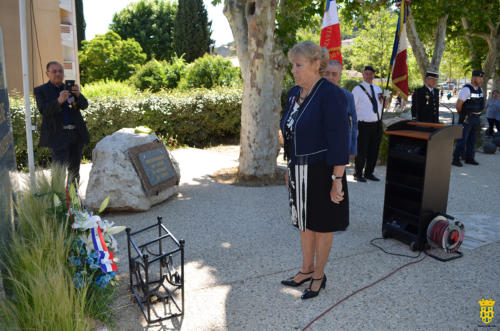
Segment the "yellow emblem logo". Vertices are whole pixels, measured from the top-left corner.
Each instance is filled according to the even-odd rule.
[[[489,300],[481,299],[483,300],[478,301],[481,307],[480,316],[483,322],[483,323],[487,324],[491,322],[493,320],[494,316],[494,312],[493,307],[495,303],[495,301],[491,299]]]

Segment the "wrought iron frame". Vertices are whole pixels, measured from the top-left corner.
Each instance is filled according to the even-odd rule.
[[[184,309],[184,239],[177,240],[167,228],[162,223],[162,217],[158,216],[157,223],[146,227],[134,232],[129,228],[126,229],[128,246],[129,272],[130,283],[129,287],[135,298],[144,316],[148,323],[155,323],[167,319],[184,315]],[[154,304],[160,302],[167,303],[170,299],[179,312],[173,313],[169,313],[152,321],[151,317],[151,310]],[[156,227],[158,230],[158,237],[140,245],[137,244],[133,237],[138,234]],[[154,263],[159,263],[159,279],[154,279],[150,273],[150,266]],[[180,273],[173,268],[173,255],[180,253]],[[163,245],[166,240],[171,240],[176,248],[167,252],[163,252]],[[177,291],[181,291],[181,301],[180,306],[174,296]],[[162,287],[166,294],[159,294]],[[131,257],[134,250],[137,255],[135,257]],[[173,289],[168,288],[166,283],[171,285]],[[157,253],[153,252],[156,245],[157,247]]]

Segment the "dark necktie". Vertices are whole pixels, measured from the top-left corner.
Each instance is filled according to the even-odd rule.
[[[376,101],[373,85],[370,84],[371,94],[372,97],[371,100],[373,108],[373,112],[376,113],[378,113],[377,101]]]

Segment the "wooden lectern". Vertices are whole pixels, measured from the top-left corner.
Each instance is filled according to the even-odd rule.
[[[437,214],[446,214],[454,139],[461,138],[463,129],[462,125],[449,125],[411,121],[401,121],[389,126],[385,131],[389,136],[389,141],[382,232],[384,238],[392,237],[410,245],[412,250],[420,250],[424,249],[427,228],[430,222]]]

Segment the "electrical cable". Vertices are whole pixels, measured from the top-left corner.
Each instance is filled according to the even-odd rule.
[[[379,238],[375,238],[370,241],[370,244],[379,249],[385,253],[391,255],[404,257],[413,258],[418,258],[420,257],[422,252],[415,256],[405,255],[406,254],[392,253],[387,251],[383,248],[382,247],[375,244],[374,242],[377,240],[384,240],[386,239],[381,237]]]
[[[30,0],[30,30],[31,50],[31,80],[33,90],[34,88],[34,70],[35,72],[34,63],[34,48],[33,29],[33,12],[32,1]]]
[[[34,27],[35,37],[38,55],[39,59],[41,78],[43,85],[45,82],[44,77],[43,73],[44,73],[41,55],[39,44],[37,28],[36,22],[36,18],[34,12],[33,0],[30,0],[30,10],[31,42],[31,48],[32,54],[31,52],[32,62],[32,86],[34,91],[35,86],[34,75],[35,68],[34,59],[35,55],[34,54],[33,27]],[[38,116],[38,112],[34,111],[34,118],[33,125],[36,131]]]
[[[421,259],[407,263],[397,268],[385,276],[377,280],[370,284],[355,291],[343,298],[315,318],[310,322],[302,329],[303,331],[307,329],[314,323],[343,302],[364,290],[369,288],[388,278],[393,275],[400,270],[406,267],[411,265],[416,264],[422,261],[428,256],[427,252]]]
[[[462,223],[458,221],[451,223],[446,219],[455,219],[449,216],[439,215],[431,221],[427,230],[427,236],[429,248],[424,250],[424,256],[417,260],[405,264],[397,268],[385,276],[364,287],[357,290],[346,296],[319,315],[310,322],[302,329],[303,331],[307,329],[316,321],[324,316],[338,305],[364,290],[369,288],[390,277],[400,270],[408,266],[419,263],[429,256],[444,262],[452,260],[463,256],[458,250],[464,238],[465,234],[464,227]],[[441,248],[447,253],[457,253],[460,255],[445,259],[441,258],[429,253],[433,248]],[[378,248],[387,254],[412,258],[420,258],[422,251],[416,256],[411,256],[403,254],[387,252],[385,249],[373,243],[377,240],[384,239],[386,238],[375,238],[370,241],[370,244]]]
[[[45,83],[43,72],[43,67],[40,49],[39,46],[39,41],[37,29],[36,18],[34,14],[33,7],[33,0],[30,0],[31,11],[33,16],[33,22],[35,34],[35,36],[39,61],[41,71],[41,75],[42,83]]]

